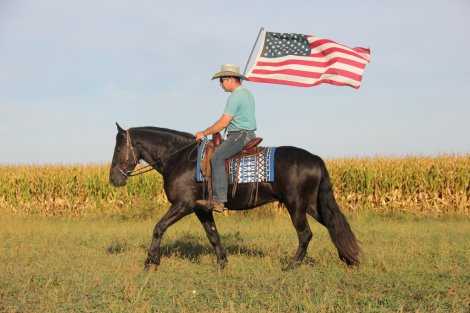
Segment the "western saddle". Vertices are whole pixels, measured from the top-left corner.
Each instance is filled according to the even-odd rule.
[[[220,133],[216,133],[212,135],[212,140],[207,143],[205,156],[201,164],[201,171],[203,175],[207,178],[207,206],[210,207],[213,205],[212,188],[211,165],[210,161],[213,153],[222,143],[222,137]],[[232,197],[234,199],[238,183],[238,177],[241,160],[244,157],[252,156],[257,155],[264,151],[266,147],[260,147],[259,145],[264,138],[255,138],[246,145],[242,150],[231,157],[225,161],[225,166],[227,178],[228,178],[228,168],[230,159],[234,158],[238,158],[237,167],[235,173],[234,182],[232,190]],[[257,200],[258,188],[258,182],[256,182],[256,193],[255,198],[253,204],[256,204]],[[248,205],[250,205],[252,201],[252,193],[249,200]],[[203,189],[203,193],[205,196],[205,189],[205,185]]]

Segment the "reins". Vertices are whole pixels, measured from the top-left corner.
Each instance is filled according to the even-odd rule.
[[[188,162],[193,162],[197,161],[197,155],[195,160],[190,160],[190,157],[196,148],[199,147],[200,140],[194,142],[183,147],[171,154],[151,164],[149,164],[136,170],[128,171],[127,170],[128,154],[129,146],[134,158],[134,165],[140,164],[139,160],[135,156],[131,142],[129,131],[127,129],[126,156],[126,162],[123,166],[123,169],[117,168],[126,178],[137,176],[153,170],[154,170],[153,166],[162,161],[170,157],[192,145],[197,144],[191,151],[188,157]],[[141,171],[145,169],[145,171]]]

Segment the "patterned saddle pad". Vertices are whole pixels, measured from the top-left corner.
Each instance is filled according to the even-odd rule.
[[[264,151],[257,155],[241,158],[238,179],[238,183],[268,182],[274,182],[274,155],[276,147],[266,147]],[[208,179],[201,174],[201,163],[205,156],[206,146],[209,140],[203,139],[198,154],[196,177],[197,181],[199,182]],[[233,158],[229,160],[228,173],[228,178],[229,184],[233,184],[234,182],[237,166],[238,158]]]

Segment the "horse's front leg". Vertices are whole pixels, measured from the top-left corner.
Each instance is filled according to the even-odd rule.
[[[172,225],[178,221],[185,216],[193,213],[191,206],[182,204],[173,204],[167,213],[163,217],[156,225],[153,232],[152,242],[149,249],[147,258],[145,262],[145,267],[148,269],[154,269],[160,265],[161,259],[161,248],[160,246],[162,237],[165,231]]]
[[[217,263],[224,267],[227,261],[227,257],[223,250],[222,246],[220,242],[220,238],[214,220],[212,211],[207,212],[207,213],[203,210],[195,210],[196,215],[203,226],[209,240],[213,247],[214,247],[217,258]]]

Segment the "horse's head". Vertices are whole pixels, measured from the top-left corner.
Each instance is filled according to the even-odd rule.
[[[136,147],[132,145],[133,141],[128,145],[128,140],[129,132],[123,129],[116,123],[118,129],[118,133],[116,137],[116,143],[114,153],[110,170],[110,174],[109,178],[111,184],[117,187],[126,185],[127,176],[123,173],[134,170],[139,159],[140,155],[139,151]]]

